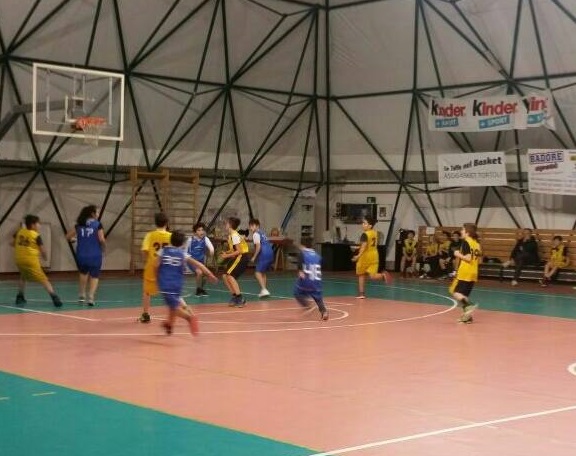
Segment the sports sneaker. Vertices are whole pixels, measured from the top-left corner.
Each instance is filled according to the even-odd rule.
[[[473,312],[477,309],[478,306],[475,304],[470,303],[469,305],[463,307],[463,309],[462,318],[467,319],[472,316]]]
[[[59,297],[57,295],[53,295],[52,297],[53,305],[56,307],[62,307],[63,304]]]
[[[201,287],[200,292],[202,294],[198,295],[203,297],[205,296],[209,296],[209,295],[206,291],[206,290],[202,288]]]
[[[83,296],[79,296],[78,299],[78,304],[80,305],[84,305],[85,303],[85,297]]]
[[[161,325],[167,335],[171,335],[172,333],[172,327],[169,323],[165,321],[164,323],[163,321]]]
[[[515,280],[512,280],[511,283],[512,286],[517,286],[518,284],[519,283]]]
[[[364,294],[360,294],[356,296],[356,299],[364,299],[366,298]]]
[[[18,306],[25,305],[27,302],[23,294],[22,293],[18,293],[16,297],[15,304],[16,305]]]
[[[241,308],[245,307],[246,303],[246,299],[244,297],[240,296],[239,297],[238,296],[235,304],[234,307]]]
[[[237,297],[233,295],[229,301],[228,306],[231,307],[235,307],[237,304]]]
[[[260,293],[258,295],[259,298],[267,297],[270,296],[270,292],[266,289],[262,289]]]
[[[142,323],[150,323],[151,319],[150,314],[146,312],[145,312],[139,317],[138,321]]]
[[[189,322],[191,334],[195,336],[199,335],[199,322],[197,316],[191,314]]]
[[[471,315],[467,317],[463,316],[458,320],[459,323],[468,324],[474,323],[473,322],[473,318]]]
[[[95,301],[93,299],[89,299],[87,302],[87,305],[90,307],[94,307],[95,305]]]
[[[329,315],[328,310],[324,310],[326,311],[321,312],[321,320],[323,321],[327,321],[329,319]]]

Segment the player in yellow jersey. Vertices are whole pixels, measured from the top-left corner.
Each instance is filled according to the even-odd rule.
[[[38,216],[32,215],[26,215],[24,221],[25,227],[21,227],[15,232],[12,244],[14,247],[14,258],[20,274],[18,293],[16,299],[16,305],[26,305],[25,293],[26,281],[34,281],[40,283],[50,295],[55,307],[61,307],[62,303],[52,286],[41,266],[40,258],[46,258],[46,252],[39,232],[40,228],[40,220]]]
[[[410,267],[413,275],[416,271],[417,249],[417,241],[415,238],[415,232],[412,230],[408,230],[407,235],[402,244],[402,256],[401,261],[400,270],[403,276],[406,277],[406,269]]]
[[[231,216],[226,222],[226,228],[228,231],[228,250],[220,254],[220,258],[227,261],[226,270],[222,277],[224,283],[232,295],[229,306],[234,307],[244,307],[246,303],[246,299],[242,296],[239,285],[237,280],[245,270],[250,260],[249,249],[248,245],[245,239],[238,233],[237,229],[240,224],[240,219]]]
[[[563,238],[560,236],[554,236],[550,253],[550,258],[546,264],[544,270],[543,278],[539,281],[542,287],[547,287],[561,268],[566,268],[569,264],[568,247],[563,242]]]
[[[379,256],[377,246],[378,233],[373,228],[376,222],[374,218],[370,216],[366,216],[362,222],[363,233],[360,239],[360,246],[356,255],[352,257],[352,261],[356,262],[356,273],[358,277],[358,292],[357,299],[365,299],[365,285],[366,275],[373,280],[383,280],[387,283],[391,282],[392,278],[388,272],[384,270],[382,273],[378,273],[379,261]]]
[[[142,316],[138,320],[143,323],[149,323],[151,319],[150,315],[151,297],[157,295],[159,291],[157,283],[157,272],[156,268],[158,251],[164,247],[170,245],[171,234],[168,230],[168,226],[169,220],[166,214],[161,212],[155,214],[155,221],[156,229],[148,232],[144,238],[141,249],[142,254],[145,264],[143,276]]]
[[[460,260],[456,276],[450,288],[450,292],[457,301],[462,310],[462,314],[459,320],[462,323],[472,323],[473,319],[472,314],[477,307],[477,305],[471,302],[469,298],[474,286],[478,279],[478,269],[483,257],[481,246],[478,240],[477,227],[473,224],[464,224],[461,232],[462,236],[462,240],[461,249],[454,252],[454,256]]]

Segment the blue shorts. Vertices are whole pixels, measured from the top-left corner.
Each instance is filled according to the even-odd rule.
[[[177,309],[180,305],[181,299],[180,294],[163,292],[162,293],[165,303],[171,310]]]
[[[87,274],[93,278],[98,278],[101,272],[102,260],[101,258],[93,259],[95,258],[77,258],[78,271],[82,274]]]
[[[271,265],[273,264],[274,258],[275,257],[271,256],[265,255],[267,256],[258,255],[258,257],[256,261],[255,270],[256,272],[263,273],[270,269]]]

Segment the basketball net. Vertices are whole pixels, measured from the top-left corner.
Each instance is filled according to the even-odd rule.
[[[81,117],[77,119],[74,125],[75,129],[82,132],[84,135],[84,143],[92,145],[98,145],[100,136],[106,124],[106,119],[102,117],[91,117],[87,116],[85,117]]]

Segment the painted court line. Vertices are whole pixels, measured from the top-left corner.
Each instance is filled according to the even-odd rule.
[[[535,418],[568,412],[576,411],[576,405],[566,407],[553,409],[537,412],[501,418],[487,421],[479,422],[421,433],[390,439],[374,442],[356,446],[338,449],[320,453],[315,453],[309,456],[331,456],[348,453],[405,442],[411,441],[472,429],[491,426],[499,424]]]
[[[11,306],[0,305],[0,307],[13,310],[17,310],[23,312],[35,313],[40,314],[53,316],[80,320],[87,321],[98,321],[98,320],[85,317],[76,316],[58,312],[50,312],[37,310]]]
[[[54,395],[57,393],[53,392],[44,392],[42,393],[36,393],[32,394],[32,396],[36,397],[43,396]]]

